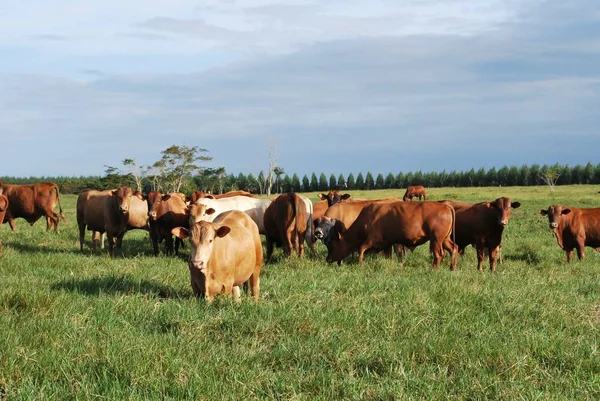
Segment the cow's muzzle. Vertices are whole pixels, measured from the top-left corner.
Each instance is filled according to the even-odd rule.
[[[552,229],[556,229],[558,227],[558,223],[553,222],[549,224],[550,228]]]
[[[125,205],[121,205],[120,207],[120,211],[124,213],[128,212],[128,206]]]
[[[148,216],[151,218],[156,219],[157,214],[155,213],[157,212],[152,211],[148,213]]]
[[[507,218],[506,220],[502,220],[500,221],[500,225],[505,226],[507,226],[509,222]]]
[[[323,230],[320,228],[316,228],[315,230],[315,234],[314,234],[317,239],[321,239],[321,240],[325,237],[324,234]]]

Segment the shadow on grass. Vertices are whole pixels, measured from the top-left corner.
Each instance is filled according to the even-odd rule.
[[[2,245],[6,248],[11,248],[24,253],[52,254],[81,254],[78,248],[68,249],[51,246],[42,245],[12,241],[4,241]]]
[[[96,296],[103,294],[117,295],[130,294],[153,294],[160,298],[188,298],[192,296],[192,293],[187,291],[181,292],[161,283],[155,281],[142,279],[135,279],[127,275],[110,275],[106,276],[101,276],[85,279],[73,279],[60,281],[51,285],[51,290],[61,290]]]

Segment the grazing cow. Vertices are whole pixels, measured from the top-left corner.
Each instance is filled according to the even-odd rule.
[[[331,239],[327,257],[328,262],[335,261],[339,263],[352,252],[359,251],[359,263],[363,260],[365,251],[371,248],[382,251],[395,243],[412,249],[430,240],[430,250],[433,254],[433,268],[437,268],[443,259],[446,250],[451,253],[451,269],[454,270],[456,266],[457,247],[450,237],[454,230],[455,216],[454,210],[451,206],[435,202],[427,202],[413,203],[398,201],[396,202],[378,202],[365,206],[353,224],[348,229],[341,221],[335,221],[330,234]]]
[[[207,209],[212,208],[215,212],[211,215],[207,215],[197,214],[194,222],[201,221],[199,220],[211,221],[217,216],[225,211],[234,210],[238,210],[247,213],[257,225],[261,234],[264,234],[264,214],[271,201],[266,199],[260,199],[244,196],[235,196],[219,199],[203,198],[194,203],[205,205]]]
[[[203,191],[198,190],[198,191],[193,192],[189,199],[190,203],[196,203],[199,199],[206,198],[215,199],[219,199],[236,196],[245,196],[253,198],[257,197],[246,191],[241,190],[231,191],[227,192],[223,194],[213,194],[207,193]]]
[[[484,202],[473,204],[448,200],[440,201],[453,207],[456,213],[456,223],[455,236],[458,247],[460,253],[463,253],[465,248],[469,245],[473,245],[476,249],[477,253],[477,269],[482,272],[482,265],[485,251],[487,248],[490,265],[490,270],[495,272],[496,264],[496,259],[500,257],[501,244],[503,232],[509,221],[512,209],[520,207],[520,202],[513,202],[508,198],[502,197],[490,202]]]
[[[80,249],[83,250],[83,245],[86,228],[93,232],[93,250],[96,251],[97,247],[97,242],[99,234],[106,233],[108,238],[109,254],[113,256],[114,247],[121,248],[123,237],[128,228],[129,214],[132,198],[136,197],[141,200],[145,200],[145,197],[138,191],[133,191],[129,186],[122,186],[116,190],[99,191],[93,190],[84,190],[79,196],[77,202],[77,219],[80,237]]]
[[[283,193],[276,198],[269,206],[264,213],[264,226],[266,241],[266,255],[267,263],[269,263],[273,252],[274,245],[282,246],[286,255],[290,256],[294,250],[299,256],[303,256],[304,252],[304,242],[306,234],[311,239],[310,230],[312,224],[312,220],[307,214],[306,205],[305,200],[295,193]]]
[[[572,262],[573,250],[576,250],[579,260],[585,260],[585,247],[591,247],[600,253],[600,208],[582,208],[568,207],[557,205],[552,205],[546,210],[539,210],[540,214],[548,217],[550,229],[554,232],[558,244],[566,253],[567,262]]]
[[[417,197],[420,201],[423,197],[423,200],[427,200],[425,188],[422,186],[409,186],[406,191],[403,197],[403,201],[407,201],[412,200],[413,197]]]
[[[244,212],[233,210],[221,214],[212,222],[201,221],[193,224],[189,229],[182,227],[177,227],[172,230],[173,234],[182,239],[189,238],[191,249],[188,262],[192,288],[196,297],[205,297],[209,302],[218,294],[222,293],[226,295],[233,293],[235,301],[239,299],[240,295],[239,285],[249,283],[252,295],[255,300],[259,300],[260,280],[260,272],[263,260],[262,246],[257,224]]]
[[[60,202],[58,185],[49,181],[44,183],[40,183],[24,185],[3,184],[3,193],[7,198],[9,203],[3,221],[8,221],[12,231],[16,233],[15,219],[20,217],[23,218],[32,225],[42,216],[46,216],[47,228],[48,231],[53,224],[55,232],[58,232],[59,216],[65,223],[66,221]],[[57,202],[61,213],[57,214],[53,210]]]
[[[182,242],[178,237],[173,245],[172,229],[176,227],[189,227],[186,200],[186,196],[181,193],[160,194],[157,190],[149,193],[147,197],[150,232],[154,255],[159,256],[159,245],[164,239],[165,243],[164,254],[169,255],[173,254],[177,255]]]
[[[349,194],[343,194],[343,196],[339,190],[334,190],[332,191],[331,191],[327,194],[322,193],[318,194],[318,197],[322,200],[327,201],[328,208],[336,204],[345,200],[349,199],[351,195]]]

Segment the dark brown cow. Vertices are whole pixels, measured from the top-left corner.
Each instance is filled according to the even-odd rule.
[[[253,297],[258,301],[260,286],[260,272],[263,260],[261,240],[257,225],[246,213],[236,210],[231,210],[218,215],[213,222],[200,221],[192,225],[189,230],[182,227],[176,227],[171,232],[182,239],[189,237],[191,249],[188,263],[193,291],[197,297],[206,297],[207,301],[211,301],[215,295],[222,293],[226,295],[233,293],[234,299],[238,300],[240,296],[239,285],[249,283]]]
[[[306,204],[302,198],[294,193],[284,193],[279,196],[269,205],[264,214],[264,225],[266,241],[266,254],[267,264],[270,260],[273,252],[274,245],[283,246],[285,254],[289,256],[295,250],[299,256],[303,256],[304,252],[304,243],[306,232],[311,228],[308,221]]]
[[[159,243],[165,240],[165,246],[164,253],[168,255],[175,253],[177,255],[181,242],[179,238],[176,239],[174,248],[173,243],[172,229],[176,227],[189,228],[189,216],[187,211],[186,198],[184,194],[180,193],[172,193],[164,195],[157,191],[148,194],[147,198],[148,206],[148,213],[150,220],[150,234],[153,246],[154,255],[158,257],[159,251]]]
[[[138,191],[133,191],[129,186],[122,186],[116,190],[99,191],[93,190],[85,190],[79,196],[77,202],[77,216],[80,238],[80,249],[83,250],[83,245],[86,228],[91,231],[95,232],[93,235],[93,249],[96,250],[97,244],[98,234],[106,233],[108,238],[109,255],[113,256],[114,247],[121,248],[123,237],[128,227],[129,215],[132,198],[135,197],[145,201],[145,197]]]
[[[484,202],[473,204],[448,200],[442,202],[451,206],[455,209],[456,215],[456,227],[455,236],[459,251],[461,254],[468,245],[472,245],[476,248],[478,264],[477,269],[481,272],[485,251],[487,249],[490,265],[490,270],[495,272],[496,264],[496,259],[500,256],[500,252],[503,232],[509,221],[512,209],[520,207],[520,202],[513,202],[508,198],[502,197],[490,202]]]
[[[450,237],[454,229],[455,217],[454,210],[451,206],[436,202],[428,202],[412,203],[399,201],[397,202],[378,202],[365,206],[353,224],[347,229],[343,223],[336,220],[330,234],[331,242],[327,257],[328,262],[340,262],[353,252],[359,251],[359,263],[363,260],[365,251],[372,248],[379,250],[387,248],[394,244],[398,244],[412,249],[430,240],[430,250],[433,254],[433,267],[437,269],[443,258],[447,249],[451,254],[451,270],[456,268],[457,247]]]
[[[408,201],[412,200],[413,197],[418,197],[419,200],[424,199],[422,200],[427,200],[425,188],[422,186],[409,186],[406,191],[403,197],[403,201]]]
[[[256,196],[246,191],[241,190],[231,191],[227,192],[223,194],[212,194],[199,190],[194,192],[193,192],[191,196],[189,197],[190,203],[196,203],[200,199],[204,198],[215,199],[219,199],[228,197],[239,196],[245,196],[249,197],[256,198]]]
[[[46,217],[48,231],[54,225],[54,231],[58,233],[59,216],[65,223],[66,221],[60,202],[58,186],[55,183],[48,182],[24,185],[3,184],[3,193],[7,198],[9,202],[3,221],[8,221],[12,231],[16,233],[15,218],[23,218],[32,225],[42,216]],[[59,206],[59,214],[55,213],[53,210],[57,202]]]
[[[554,232],[558,244],[566,253],[567,262],[572,262],[573,252],[576,249],[579,260],[585,260],[585,246],[590,247],[600,252],[600,208],[579,208],[556,205],[552,205],[546,210],[539,210],[540,214],[548,217],[550,229]]]

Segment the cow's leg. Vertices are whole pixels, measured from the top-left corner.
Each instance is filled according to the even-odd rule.
[[[15,234],[16,232],[15,219],[11,216],[9,217],[7,217],[9,225],[11,229]]]
[[[572,248],[568,249],[565,249],[566,253],[567,264],[568,263],[570,263],[572,261],[574,249]]]
[[[158,256],[160,251],[159,252],[159,247],[158,234],[155,229],[151,229],[150,232],[150,236],[153,250],[154,256]]]
[[[405,249],[402,245],[398,244],[395,244],[394,247],[396,255],[398,258],[399,264],[402,265],[403,265],[403,260],[405,253]]]
[[[496,259],[499,247],[497,247],[489,249],[489,254],[490,270],[493,272],[495,272],[496,266]]]
[[[122,248],[122,244],[123,238],[125,234],[125,231],[117,236],[116,243],[116,248],[120,249]]]
[[[283,240],[285,254],[288,256],[291,256],[294,248],[293,241],[293,236],[291,231],[286,231],[284,235],[284,242]]]
[[[443,242],[442,245],[443,249],[447,250],[450,254],[451,259],[450,262],[450,266],[451,270],[455,270],[456,269],[458,254],[458,246],[454,243],[453,243],[449,237],[446,237]]]
[[[358,261],[359,263],[363,261],[364,257],[364,253],[373,246],[372,242],[371,241],[367,239],[366,241],[362,243],[359,249],[359,254]]]
[[[249,279],[250,285],[251,293],[254,299],[257,300],[259,299],[260,287],[260,279],[259,274],[256,272],[251,275]]]
[[[268,237],[266,237],[266,263],[270,263],[271,258],[272,256],[274,244],[274,241]]]
[[[108,241],[108,245],[109,255],[113,258],[114,248],[116,244],[116,237],[110,231],[108,232],[107,233]]]
[[[434,239],[433,239],[431,240],[430,241],[430,251],[433,255],[433,262],[432,266],[435,270],[436,269],[438,268],[443,259],[444,255],[443,243],[438,243],[438,241]]]
[[[47,230],[48,232],[51,229],[52,225],[52,221],[50,217],[48,216],[46,216]]]
[[[80,247],[80,251],[83,252],[83,247],[85,235],[86,227],[86,225],[83,221],[82,223],[78,223],[79,235]]]
[[[485,249],[483,241],[477,241],[476,245],[477,261],[477,267],[478,271],[482,272],[482,265],[485,254]]]
[[[168,234],[165,238],[165,252],[163,252],[167,255],[172,255],[174,251],[173,238],[171,234]]]
[[[503,263],[502,254],[502,245],[499,245],[497,248],[496,257],[497,262],[501,265]]]
[[[234,285],[232,289],[232,291],[233,297],[235,302],[240,302],[241,296],[240,286]]]
[[[578,258],[580,261],[585,259],[585,246],[583,241],[578,241],[576,248]]]
[[[298,253],[300,257],[303,257],[304,255],[304,249],[305,233],[300,233],[297,235],[298,249]]]

